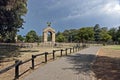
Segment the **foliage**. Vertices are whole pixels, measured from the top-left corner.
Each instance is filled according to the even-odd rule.
[[[39,41],[39,37],[35,31],[33,30],[32,30],[28,32],[25,39],[26,42],[32,42],[30,43],[37,42]]]
[[[103,30],[100,34],[101,39],[99,40],[106,42],[109,40],[111,40],[112,37],[106,32],[104,31]]]
[[[24,42],[25,39],[24,38],[22,35],[18,35],[18,37],[17,35],[18,41],[23,42]]]
[[[114,42],[117,41],[117,28],[112,28],[108,31],[109,35],[113,36],[112,37],[112,41]]]
[[[120,41],[120,27],[119,25],[117,32],[117,40]]]
[[[98,41],[96,42],[100,41],[100,34],[101,30],[100,29],[100,25],[98,24],[97,23],[94,27],[94,37],[95,41]]]
[[[20,27],[21,29],[24,22],[23,18],[21,17],[24,16],[27,12],[27,7],[26,9],[27,4],[27,0],[0,0],[0,34],[2,38],[3,41],[5,41],[9,39],[9,40],[13,42],[15,41],[14,39],[16,35],[16,33],[19,29]]]
[[[69,42],[70,30],[65,30],[63,33],[64,37],[65,35],[66,42]]]
[[[38,36],[38,42],[42,42],[42,36]]]
[[[68,42],[85,42],[89,41],[104,42],[109,42],[114,41],[118,42],[120,37],[120,26],[119,29],[115,28],[112,28],[108,30],[108,28],[106,27],[101,27],[99,26],[101,25],[97,24],[93,27],[85,27],[78,29],[74,29],[66,30],[62,33],[65,38],[65,41]],[[60,32],[58,33],[57,34],[57,35],[61,33]]]
[[[65,36],[63,36],[63,34],[59,32],[58,34],[57,32],[56,41],[59,42],[65,42]]]
[[[87,27],[79,29],[79,31],[78,35],[80,39],[81,42],[84,42],[89,40],[93,40],[94,34],[93,28],[91,27]]]
[[[71,30],[65,30],[63,33],[64,37],[65,35],[66,41],[67,42],[78,42],[79,40],[78,36],[77,33],[78,35],[78,30],[74,29],[69,29]]]

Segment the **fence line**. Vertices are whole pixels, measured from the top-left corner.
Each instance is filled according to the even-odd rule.
[[[63,55],[63,50],[65,52],[65,56],[69,55],[68,54],[68,50],[70,50],[70,55],[73,51],[73,54],[76,50],[76,52],[80,50],[80,48],[85,48],[86,46],[85,44],[84,46],[80,46],[82,47],[78,46],[70,48],[63,49],[57,50],[52,50],[54,51],[50,53],[46,52],[40,54],[34,55],[31,56],[31,58],[24,61],[18,60],[15,61],[15,64],[12,65],[4,69],[0,70],[0,74],[2,74],[13,68],[15,68],[15,79],[18,79],[20,76],[19,72],[21,71],[19,71],[20,69],[19,70],[20,65],[21,65],[31,61],[31,69],[33,69],[34,71],[35,65],[35,61],[34,60],[36,57],[44,55],[44,62],[47,63],[48,59],[48,55],[52,54],[53,59],[52,57],[53,61],[55,58],[55,53],[59,51],[60,53],[61,58]]]

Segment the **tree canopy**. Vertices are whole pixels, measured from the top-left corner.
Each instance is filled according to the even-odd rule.
[[[107,33],[109,32],[105,30],[101,30],[100,35],[100,41],[107,42],[109,40],[111,40],[112,36]]]
[[[21,17],[24,16],[27,12],[27,7],[26,9],[27,5],[27,0],[0,0],[0,34],[2,41],[5,41],[9,39],[10,41],[14,42],[14,39],[18,30],[19,30],[20,27],[21,29],[24,22],[23,18]]]
[[[58,32],[56,35],[56,41],[59,42],[65,42],[65,37],[62,33]]]
[[[102,27],[98,24],[97,24],[93,27],[84,27],[77,29],[64,30],[61,34],[65,37],[64,42],[83,42],[94,41],[98,43],[101,42],[105,42],[103,43],[109,42],[118,43],[119,42],[120,44],[120,27],[116,28],[112,28],[108,29],[107,27]],[[57,41],[59,41],[59,38],[57,38]],[[56,36],[58,36],[57,34]]]
[[[97,23],[94,27],[94,38],[96,42],[100,41],[100,33],[101,31],[99,23],[98,25]]]
[[[83,28],[80,28],[79,31],[78,35],[80,39],[81,42],[84,42],[89,40],[93,40],[94,34],[93,28],[91,27],[87,27]]]
[[[37,42],[39,41],[39,37],[35,31],[33,30],[32,30],[27,33],[25,41],[28,42],[32,42],[30,43]]]

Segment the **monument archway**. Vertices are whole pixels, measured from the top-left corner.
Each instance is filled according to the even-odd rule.
[[[51,28],[49,24],[47,27],[47,29],[46,27],[43,31],[43,42],[55,42],[55,31],[52,27]],[[49,41],[49,39],[50,39],[50,40]]]

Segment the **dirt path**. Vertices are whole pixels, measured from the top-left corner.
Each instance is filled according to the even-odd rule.
[[[82,50],[79,52],[75,54],[70,55],[66,57],[62,57],[61,59],[58,59],[52,62],[50,62],[36,70],[32,73],[24,78],[24,80],[95,80],[94,74],[93,73],[91,69],[91,63],[94,61],[95,57],[95,56],[97,52],[100,48],[101,47],[92,47]]]

